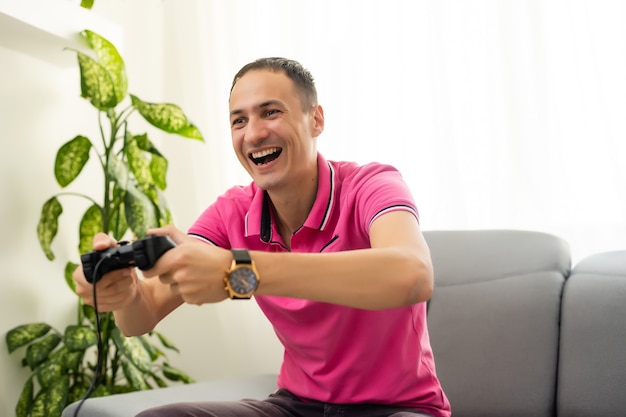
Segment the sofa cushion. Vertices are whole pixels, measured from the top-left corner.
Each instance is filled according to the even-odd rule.
[[[425,231],[425,236],[431,250],[435,274],[435,290],[429,303],[428,316],[429,329],[439,378],[448,397],[455,417],[546,417],[554,415],[559,333],[560,299],[564,282],[570,268],[569,246],[562,239],[545,233],[511,230],[468,230],[464,231]]]
[[[626,251],[613,251],[590,256],[577,264],[565,286],[562,305],[562,318],[557,401],[558,416],[568,417],[615,416],[626,416]]]
[[[207,381],[184,385],[179,385],[163,388],[116,395],[106,397],[90,398],[85,401],[79,411],[78,417],[132,417],[140,411],[156,406],[177,402],[194,401],[220,401],[239,400],[245,398],[252,398],[261,399],[265,398],[276,389],[276,375],[261,375],[255,376],[228,379],[213,381]],[[73,417],[78,403],[74,403],[64,410],[62,417]]]

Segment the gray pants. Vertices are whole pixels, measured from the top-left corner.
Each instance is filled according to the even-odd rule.
[[[317,402],[304,402],[286,390],[281,389],[264,400],[244,400],[236,402],[196,402],[176,403],[149,409],[139,413],[136,417],[277,417],[414,417],[418,416],[427,417],[433,417],[428,414],[417,410],[384,405],[368,404],[340,405]]]

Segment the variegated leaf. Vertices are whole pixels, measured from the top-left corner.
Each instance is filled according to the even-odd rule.
[[[59,149],[56,156],[54,169],[55,177],[59,185],[64,188],[72,182],[80,173],[89,159],[89,153],[92,146],[90,140],[84,136],[79,135],[74,138],[63,145]]]
[[[76,283],[72,277],[75,270],[78,266],[77,264],[71,262],[67,262],[64,271],[64,277],[67,284],[70,289],[75,293],[76,293]]]
[[[63,411],[68,404],[69,392],[69,378],[67,375],[63,375],[56,378],[51,385],[48,390],[46,408],[46,415],[49,417],[61,417]]]
[[[90,46],[96,55],[98,63],[104,67],[112,79],[113,86],[118,103],[122,101],[127,94],[128,84],[125,64],[122,58],[113,44],[105,38],[98,34],[90,30],[86,30],[81,33],[87,40]]]
[[[32,370],[34,369],[40,364],[47,359],[49,354],[57,347],[61,340],[61,338],[58,334],[54,333],[53,334],[49,334],[41,339],[29,345],[26,352],[26,361]]]
[[[66,347],[71,351],[83,351],[92,346],[97,345],[97,334],[91,327],[75,325],[71,325],[66,328],[64,335],[64,342]]]
[[[11,353],[15,350],[32,342],[44,336],[51,330],[51,326],[45,323],[34,323],[17,326],[6,333],[6,342],[9,353]]]
[[[135,390],[146,390],[151,388],[145,380],[144,372],[138,370],[129,360],[124,360],[122,363],[123,372],[126,379],[133,388]]]
[[[33,402],[31,410],[31,417],[47,417],[46,409],[47,395],[47,390],[40,390],[36,396]]]
[[[50,260],[54,260],[55,258],[54,254],[51,248],[51,244],[58,231],[58,217],[63,213],[63,208],[56,197],[53,197],[44,203],[37,229],[37,234],[40,245],[46,256]]]
[[[37,378],[40,385],[44,388],[48,388],[53,385],[55,381],[59,379],[63,374],[64,369],[62,365],[58,362],[54,361],[46,361],[39,366],[36,371]]]
[[[203,141],[205,140],[198,128],[190,122],[180,107],[174,104],[166,103],[152,103],[144,102],[136,96],[131,94],[132,105],[138,110],[145,120],[154,126],[166,132],[175,134],[192,139]]]
[[[115,344],[121,353],[138,369],[143,372],[150,372],[151,364],[151,360],[150,356],[138,338],[134,337],[124,337],[118,327],[113,329],[112,333]]]
[[[124,204],[125,210],[125,216],[128,224],[133,233],[138,237],[143,237],[149,228],[157,227],[159,225],[157,221],[153,204],[149,198],[137,188],[129,185],[126,192]]]
[[[80,69],[81,79],[81,96],[90,101],[93,106],[102,111],[106,111],[114,108],[119,103],[114,86],[114,81],[106,68],[87,55],[77,52],[77,56]]]
[[[33,396],[34,394],[34,384],[32,378],[28,378],[22,389],[20,396],[16,405],[16,417],[27,417],[34,400]]]
[[[95,235],[103,230],[102,208],[98,204],[93,204],[86,210],[81,219],[79,227],[79,253],[81,254],[89,252],[93,249],[93,239]]]
[[[146,157],[143,151],[137,146],[136,138],[129,134],[126,137],[125,145],[124,149],[130,170],[137,181],[140,189],[145,190],[149,189],[153,184],[152,175],[150,169],[150,162]]]
[[[165,363],[162,368],[163,375],[167,378],[172,381],[180,381],[185,383],[189,383],[196,382],[190,376],[178,369],[170,366],[169,364]]]

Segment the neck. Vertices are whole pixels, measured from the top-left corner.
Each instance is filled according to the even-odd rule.
[[[291,235],[303,225],[312,208],[316,198],[318,183],[317,174],[304,184],[299,184],[290,191],[276,192],[268,192],[271,201],[274,209],[278,229],[283,239],[283,242],[289,246]]]

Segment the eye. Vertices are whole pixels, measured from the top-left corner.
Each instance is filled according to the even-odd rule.
[[[246,122],[246,119],[242,117],[234,119],[233,120],[231,123],[232,127],[238,127]]]
[[[265,114],[266,117],[269,117],[274,115],[280,113],[280,111],[276,109],[269,109],[271,110],[267,110]]]

